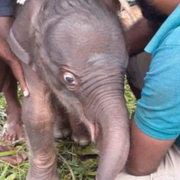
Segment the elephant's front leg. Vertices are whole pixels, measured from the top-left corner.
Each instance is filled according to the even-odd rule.
[[[26,79],[30,93],[30,95],[28,98],[24,98],[22,114],[23,121],[25,125],[25,128],[29,145],[30,155],[30,166],[27,177],[27,180],[58,180],[58,177],[56,163],[56,153],[53,135],[54,115],[51,107],[50,98],[51,95],[44,84],[40,81],[35,73],[27,66],[23,65],[24,70]]]

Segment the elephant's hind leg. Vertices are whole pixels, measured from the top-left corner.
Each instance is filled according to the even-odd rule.
[[[70,126],[69,117],[67,111],[62,105],[57,102],[58,103],[55,103],[56,116],[56,120],[54,128],[54,135],[55,139],[63,139],[69,136],[70,136],[72,131]],[[54,100],[57,101],[59,100]]]

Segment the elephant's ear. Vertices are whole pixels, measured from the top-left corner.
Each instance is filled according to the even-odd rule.
[[[11,49],[18,58],[23,62],[24,62],[24,63],[29,65],[30,63],[30,56],[27,50],[21,46],[14,36],[13,32],[12,31],[11,29],[8,39],[8,42],[11,48]]]
[[[19,59],[26,64],[31,65],[35,50],[36,35],[36,27],[38,23],[36,23],[37,19],[37,16],[39,13],[43,4],[46,0],[36,1],[38,0],[27,0],[23,7],[22,6],[14,22],[11,31],[10,29],[10,34],[8,38],[8,42],[12,50]]]

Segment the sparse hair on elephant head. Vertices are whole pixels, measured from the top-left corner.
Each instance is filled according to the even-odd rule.
[[[30,146],[31,158],[30,157],[31,164],[27,178],[29,180],[58,180],[58,176],[55,167],[56,167],[52,134],[53,120],[52,101],[49,100],[52,94],[58,99],[58,101],[68,113],[69,120],[74,134],[77,128],[74,124],[78,125],[77,121],[83,124],[87,129],[90,135],[92,142],[100,138],[100,160],[97,175],[97,180],[113,180],[119,171],[121,171],[126,161],[129,150],[129,130],[128,115],[124,97],[124,76],[128,61],[128,57],[121,24],[115,12],[105,3],[101,0],[43,0],[39,1],[33,0],[27,0],[25,4],[17,17],[10,33],[8,41],[13,51],[19,58],[22,62],[27,84],[30,90],[30,97],[24,99],[23,108],[23,118]],[[32,119],[27,114],[31,113]],[[61,113],[57,112],[58,116]],[[47,165],[43,166],[44,162]]]

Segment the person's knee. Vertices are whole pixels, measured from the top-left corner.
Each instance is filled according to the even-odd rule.
[[[137,176],[139,177],[131,175],[126,172],[121,172],[116,178],[115,180],[151,180],[151,176]]]
[[[144,167],[140,167],[132,168],[128,166],[127,165],[126,169],[129,174],[135,176],[145,176],[149,175],[153,173],[157,170],[158,166],[156,169],[155,167],[151,169],[147,168],[149,169],[145,169]]]

